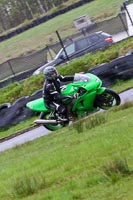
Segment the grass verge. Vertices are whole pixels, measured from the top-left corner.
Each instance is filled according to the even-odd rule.
[[[83,125],[81,132],[76,129],[71,127],[64,128],[59,131],[37,139],[36,140],[22,145],[10,150],[0,153],[0,175],[1,179],[0,186],[0,199],[3,200],[14,200],[19,199],[36,200],[61,199],[65,200],[80,199],[98,200],[100,199],[104,200],[125,199],[132,200],[133,196],[132,190],[133,184],[132,176],[133,164],[133,147],[132,143],[133,137],[133,123],[132,119],[133,115],[133,105],[124,109],[119,108],[118,110],[113,109],[107,112],[98,115],[92,119],[88,118],[78,123]],[[92,127],[88,128],[88,125],[92,123]]]

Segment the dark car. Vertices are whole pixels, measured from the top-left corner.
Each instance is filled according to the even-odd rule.
[[[66,61],[71,60],[75,58],[79,57],[85,54],[96,51],[100,49],[104,49],[111,45],[113,42],[112,37],[110,34],[100,31],[101,32],[96,32],[78,39],[73,41],[67,45],[65,47],[65,52],[63,48],[61,49],[53,60],[47,63],[35,71],[34,74],[38,74],[43,71],[44,68],[48,66],[56,66],[66,62]]]

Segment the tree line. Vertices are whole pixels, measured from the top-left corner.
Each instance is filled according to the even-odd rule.
[[[0,32],[2,32],[9,29],[17,26],[20,24],[21,24],[27,20],[31,20],[40,16],[43,15],[47,14],[48,11],[59,6],[64,3],[70,0],[0,0]]]

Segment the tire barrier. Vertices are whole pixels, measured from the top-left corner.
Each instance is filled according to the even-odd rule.
[[[12,105],[9,103],[3,103],[5,104],[1,104],[0,107],[0,111],[10,107]]]
[[[120,57],[111,61],[112,62],[102,64],[95,67],[85,72],[86,73],[87,72],[92,73],[96,75],[100,78],[101,78],[103,82],[103,86],[107,86],[106,87],[113,85],[116,81],[117,80],[125,80],[133,78],[133,54],[131,54],[126,56]],[[41,97],[42,95],[42,89],[40,89],[32,94],[31,96],[21,98],[16,101],[11,105],[8,103],[7,103],[0,105],[0,128],[1,128],[13,125],[18,123],[32,116],[38,115],[37,114],[37,113],[28,109],[26,106],[26,103],[30,101]]]
[[[0,128],[7,127],[14,125],[20,122],[25,120],[26,119],[31,117],[37,115],[37,113],[28,109],[26,106],[26,103],[30,101],[41,97],[42,95],[42,89],[41,89],[37,91],[30,96],[24,97],[21,98],[16,101],[11,105],[12,104],[7,103],[0,105]]]
[[[118,80],[126,80],[132,78],[133,78],[133,54],[130,54],[130,55],[119,57],[115,59],[108,63],[103,64],[89,70],[86,72],[92,73],[96,75],[103,80],[103,85],[107,87],[112,85]]]

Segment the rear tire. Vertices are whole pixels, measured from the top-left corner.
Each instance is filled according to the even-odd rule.
[[[42,124],[45,128],[51,131],[55,131],[60,129],[68,125],[69,124],[69,120],[68,122],[63,122],[55,124],[49,124],[51,123],[47,124]],[[56,119],[55,113],[50,113],[52,112],[48,113],[41,112],[40,117],[40,119],[44,119],[47,120],[52,119]]]
[[[111,108],[112,107],[120,105],[121,101],[120,96],[115,92],[109,89],[105,89],[105,91],[101,94],[96,96],[95,103],[96,106],[104,110],[107,110]]]

